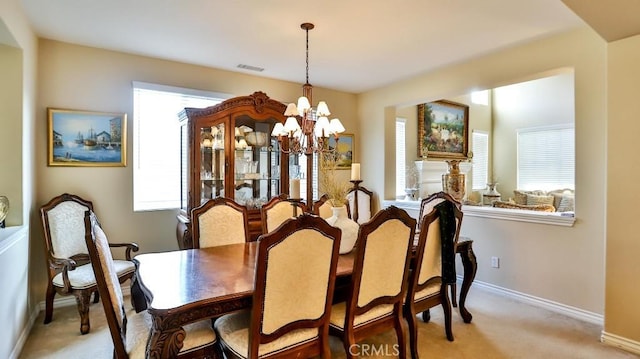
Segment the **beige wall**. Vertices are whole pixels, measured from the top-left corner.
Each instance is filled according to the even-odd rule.
[[[385,158],[386,163],[394,156],[389,123],[396,115],[389,109],[445,98],[450,98],[479,89],[486,89],[531,79],[532,75],[568,67],[575,69],[576,149],[576,210],[577,220],[573,228],[465,216],[462,233],[474,240],[474,247],[479,264],[476,280],[564,305],[597,316],[604,313],[605,185],[605,169],[606,140],[603,130],[606,113],[606,43],[589,29],[585,28],[507,49],[467,62],[454,65],[360,95],[358,116],[367,126],[361,126],[361,137],[362,169],[364,183],[385,198],[392,198],[394,172],[378,165],[380,158]],[[501,257],[501,266],[498,270],[489,266],[491,256]]]
[[[132,80],[240,95],[247,95],[261,90],[274,99],[287,102],[296,100],[301,94],[301,83],[291,83],[191,65],[80,46],[47,40],[41,40],[39,70],[41,75],[37,110],[38,122],[35,139],[39,177],[36,199],[39,206],[61,193],[70,192],[91,200],[110,240],[117,242],[138,242],[142,252],[164,251],[177,249],[175,233],[177,211],[133,212],[132,185],[133,171],[133,137]],[[46,107],[127,113],[128,146],[126,167],[46,167]],[[340,118],[348,132],[355,133],[356,117],[356,95],[316,88],[313,94],[315,101],[324,100],[329,104],[332,113]],[[32,290],[36,297],[42,300],[45,287],[44,253],[41,237],[41,231],[39,227],[33,237],[33,247],[37,248],[32,271],[35,278]]]
[[[637,205],[640,201],[640,189],[637,184],[640,173],[640,161],[635,155],[638,150],[638,135],[640,131],[640,65],[640,36],[635,36],[630,38],[610,43],[608,55],[608,78],[607,83],[608,125],[606,129],[606,136],[608,144],[607,159],[607,228],[605,322],[605,332],[634,340],[640,353],[640,311],[637,306],[640,301],[640,287],[636,284],[640,275],[640,233],[634,225],[638,219]]]
[[[517,187],[517,130],[525,128],[540,127],[575,123],[574,95],[574,76],[573,71],[566,69],[561,73],[542,78],[495,89],[493,100],[493,124],[495,140],[493,150],[494,172],[497,178],[498,190],[502,195],[503,200],[514,197],[513,192]]]

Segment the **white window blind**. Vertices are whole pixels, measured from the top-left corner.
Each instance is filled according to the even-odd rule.
[[[307,182],[309,176],[306,172],[307,166],[307,155],[299,155],[298,159],[299,169],[301,173],[300,186],[300,193],[301,199],[306,202],[307,198],[306,194]],[[317,152],[312,155],[313,160],[312,169],[312,174],[311,178],[312,182],[312,192],[313,200],[317,200],[319,198],[318,187],[318,166],[319,158]]]
[[[564,188],[574,189],[575,177],[575,132],[573,124],[558,126],[523,129],[517,131],[517,165],[518,169],[517,178],[518,189],[527,190],[543,190],[547,191]]]
[[[489,154],[488,139],[489,141],[488,133],[474,130],[472,134],[472,150],[473,154],[472,163],[472,190],[481,190],[486,188],[489,180],[488,175],[488,166]]]
[[[395,128],[396,136],[396,196],[405,196],[406,180],[406,147],[405,139],[406,129],[406,120],[401,118],[396,118],[396,124]]]
[[[214,105],[232,96],[189,89],[138,82],[133,82],[133,124],[134,139],[133,148],[133,187],[134,211],[172,209],[180,207],[180,132],[178,114],[186,107],[202,108]]]

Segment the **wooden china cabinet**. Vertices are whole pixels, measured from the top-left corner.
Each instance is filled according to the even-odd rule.
[[[279,142],[271,137],[271,132],[276,122],[284,123],[286,105],[270,98],[264,92],[256,92],[251,95],[233,98],[205,109],[187,108],[180,114],[181,137],[181,210],[178,216],[177,235],[178,244],[181,249],[192,248],[190,217],[191,210],[210,199],[222,196],[233,199],[240,204],[247,206],[249,214],[249,233],[252,240],[256,239],[261,232],[260,206],[273,197],[283,193],[288,193],[289,185],[289,156],[282,151]]]

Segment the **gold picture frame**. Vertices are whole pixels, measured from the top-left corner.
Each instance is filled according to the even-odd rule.
[[[126,113],[114,113],[47,108],[48,126],[48,166],[66,166],[73,167],[77,166],[92,167],[122,167],[126,166]]]
[[[468,159],[468,139],[469,107],[467,105],[446,100],[441,100],[418,105],[418,156],[422,158],[445,159],[455,159],[464,160]]]

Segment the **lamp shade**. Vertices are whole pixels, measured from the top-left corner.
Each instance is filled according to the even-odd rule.
[[[298,114],[298,110],[295,103],[289,103],[285,111],[284,115],[288,117],[295,116],[299,115]]]
[[[335,118],[330,121],[329,128],[329,133],[332,134],[337,134],[341,133],[345,131],[344,127],[338,118]]]
[[[279,136],[286,135],[286,131],[284,130],[284,126],[282,123],[278,122],[279,123],[276,123],[272,131],[271,136]]]
[[[304,116],[304,113],[308,111],[311,107],[311,106],[308,99],[306,97],[302,96],[298,98],[298,106],[297,104],[298,113],[300,116]]]
[[[284,125],[284,130],[288,133],[292,133],[297,131],[300,130],[300,126],[298,123],[297,119],[294,117],[288,117]]]
[[[329,126],[330,124],[328,119],[326,116],[322,116],[318,118],[314,127],[314,133],[316,137],[328,137],[330,133],[329,132]]]
[[[330,114],[330,110],[329,112],[328,106],[325,101],[320,101],[318,104],[316,112],[318,116],[329,116]]]

